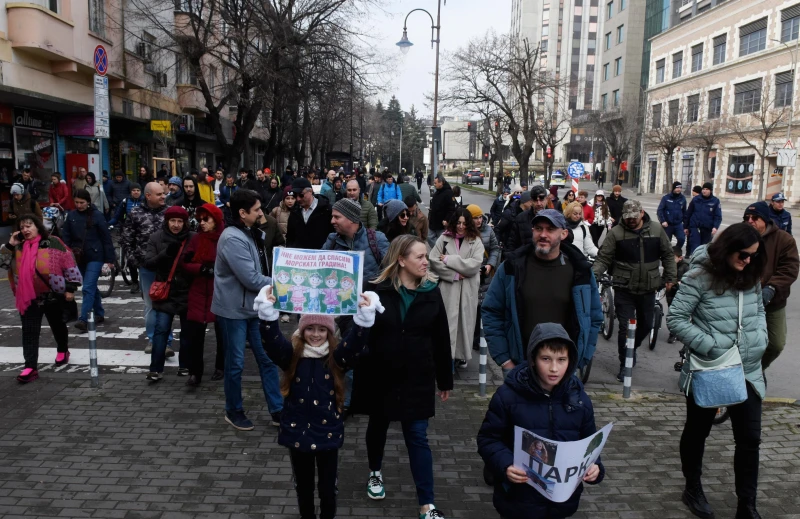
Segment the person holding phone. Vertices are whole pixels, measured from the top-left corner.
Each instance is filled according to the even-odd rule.
[[[41,219],[33,214],[26,214],[19,217],[20,230],[12,234],[8,242],[3,247],[14,255],[9,272],[9,279],[22,324],[22,343],[25,366],[16,379],[21,383],[32,382],[38,378],[38,355],[42,316],[46,317],[57,346],[56,366],[66,365],[69,359],[67,327],[62,317],[62,298],[73,302],[75,289],[82,283],[82,277],[71,252],[59,238],[49,235]]]

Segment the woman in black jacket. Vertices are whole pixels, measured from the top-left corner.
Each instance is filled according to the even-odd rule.
[[[447,400],[453,387],[452,364],[448,323],[444,304],[438,286],[427,278],[428,270],[427,247],[419,238],[409,235],[401,235],[392,242],[383,263],[386,267],[374,282],[385,311],[377,316],[368,340],[369,354],[357,365],[351,411],[370,415],[366,438],[370,472],[367,487],[369,498],[377,500],[384,499],[385,493],[381,469],[388,426],[393,421],[401,422],[417,493],[421,519],[444,518],[434,504],[432,455],[427,438],[428,419],[434,416],[436,389],[443,402]]]
[[[83,332],[87,330],[88,313],[94,311],[95,322],[99,324],[104,322],[104,310],[97,286],[103,267],[112,268],[115,261],[115,253],[110,233],[102,213],[92,206],[90,193],[80,188],[74,193],[75,210],[69,212],[61,230],[63,242],[72,250],[83,279],[81,313],[75,328]]]
[[[175,314],[179,316],[182,330],[188,330],[187,317],[189,291],[192,279],[181,266],[178,260],[184,249],[194,235],[188,228],[188,212],[180,206],[172,206],[165,211],[162,229],[152,234],[148,242],[145,256],[144,267],[155,272],[155,281],[164,282],[169,280],[170,272],[174,269],[174,275],[169,285],[169,292],[166,299],[152,302],[155,315],[155,322],[150,370],[146,378],[151,381],[159,381],[162,377],[166,355],[167,343]],[[185,336],[182,332],[179,361],[180,369],[186,369],[187,359],[184,353],[190,350]]]

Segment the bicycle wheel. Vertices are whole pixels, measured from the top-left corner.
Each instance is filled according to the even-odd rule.
[[[113,290],[115,282],[116,268],[112,268],[108,274],[103,274],[102,271],[97,283],[97,290],[100,295],[104,298],[109,297]]]
[[[127,250],[121,246],[119,259],[116,265],[118,271],[121,273],[123,281],[128,286],[132,285],[131,277],[127,259],[126,256]]]
[[[663,316],[663,309],[660,302],[657,302],[655,306],[654,311],[653,327],[651,328],[650,335],[649,349],[654,351],[658,337],[658,333],[660,329]]]
[[[590,359],[588,363],[584,366],[578,370],[578,375],[581,380],[585,385],[588,381],[592,366],[593,360],[594,359]]]
[[[713,424],[717,425],[723,423],[728,419],[729,415],[729,411],[727,407],[721,407],[716,410],[716,414],[713,420]]]
[[[613,291],[609,286],[602,289],[602,310],[604,317],[602,332],[603,337],[607,340],[610,340],[613,334],[614,328],[615,313],[614,304]]]

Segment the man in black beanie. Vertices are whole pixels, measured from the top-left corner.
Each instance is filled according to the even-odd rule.
[[[673,183],[671,193],[663,196],[657,210],[657,216],[670,241],[674,235],[677,240],[677,247],[682,248],[686,238],[683,224],[687,209],[687,204],[686,199],[682,193],[682,183],[677,181]]]
[[[702,187],[700,196],[695,197],[689,207],[686,213],[685,220],[688,224],[683,232],[690,238],[687,247],[687,252],[686,256],[691,256],[692,252],[699,246],[705,244],[710,243],[714,235],[720,227],[722,220],[721,206],[719,199],[713,196],[713,184],[707,181]]]

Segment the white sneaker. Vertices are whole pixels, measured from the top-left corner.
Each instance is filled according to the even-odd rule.
[[[369,498],[375,500],[383,500],[385,497],[385,489],[383,480],[380,471],[376,472],[370,472],[370,474],[367,485],[368,495]]]
[[[431,503],[430,508],[427,512],[419,514],[419,519],[445,519],[444,515],[441,511],[437,509]]]

